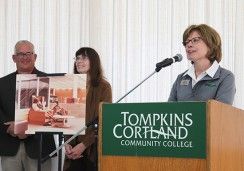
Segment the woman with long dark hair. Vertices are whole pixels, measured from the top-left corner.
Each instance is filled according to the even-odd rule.
[[[89,47],[82,47],[75,53],[74,72],[76,74],[87,74],[87,85],[86,108],[86,124],[98,117],[99,109],[99,102],[112,102],[112,93],[110,84],[104,78],[101,64],[99,55],[95,50]],[[81,135],[77,137],[74,141],[69,144],[65,146],[66,160],[65,158],[64,169],[66,171],[90,171],[97,170],[97,157],[98,159],[97,147],[96,130],[92,129],[87,129],[85,135]]]

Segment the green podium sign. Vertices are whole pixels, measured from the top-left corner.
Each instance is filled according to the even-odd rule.
[[[103,104],[102,116],[102,154],[105,155],[134,156],[145,156],[168,157],[173,157],[206,158],[206,102],[171,102],[169,103],[131,103],[109,104]]]

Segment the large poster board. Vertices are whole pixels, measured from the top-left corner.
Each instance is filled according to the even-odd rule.
[[[63,134],[74,134],[84,126],[85,126],[85,118],[86,96],[86,74],[67,74],[63,76],[42,76],[40,77],[35,74],[18,74],[16,78],[16,87],[15,110],[15,128],[14,130],[16,134],[24,132],[27,134],[35,134],[35,132],[63,132]]]

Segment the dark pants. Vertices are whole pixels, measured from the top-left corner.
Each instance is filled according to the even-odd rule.
[[[84,156],[84,157],[74,160],[72,160],[70,161],[70,165],[68,169],[64,171],[97,171],[98,169],[96,167],[95,163],[94,163],[88,159],[86,159],[88,158]]]

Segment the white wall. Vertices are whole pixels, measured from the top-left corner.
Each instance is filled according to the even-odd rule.
[[[74,52],[80,47],[85,46],[90,46],[96,49],[101,55],[102,61],[106,76],[112,85],[114,102],[123,95],[148,75],[154,71],[155,64],[165,58],[170,57],[178,53],[185,55],[184,48],[181,44],[182,40],[182,34],[186,27],[191,24],[207,23],[216,29],[220,34],[222,38],[223,50],[223,58],[221,65],[234,72],[236,78],[237,92],[234,106],[244,109],[244,89],[242,89],[244,82],[242,75],[244,74],[242,67],[244,63],[243,56],[244,56],[243,43],[244,37],[242,33],[244,28],[244,0],[176,0],[172,1],[164,0],[135,0],[131,1],[125,0],[21,0],[1,0],[0,3],[0,61],[0,77],[16,70],[11,58],[14,45],[19,39],[30,39],[35,45],[38,56],[37,63],[38,68],[46,72],[72,72]],[[187,69],[189,65],[188,61],[184,58],[183,62],[175,64],[170,67],[164,69],[154,76],[126,98],[123,102],[139,102],[166,101],[168,97],[171,86],[177,75]]]

